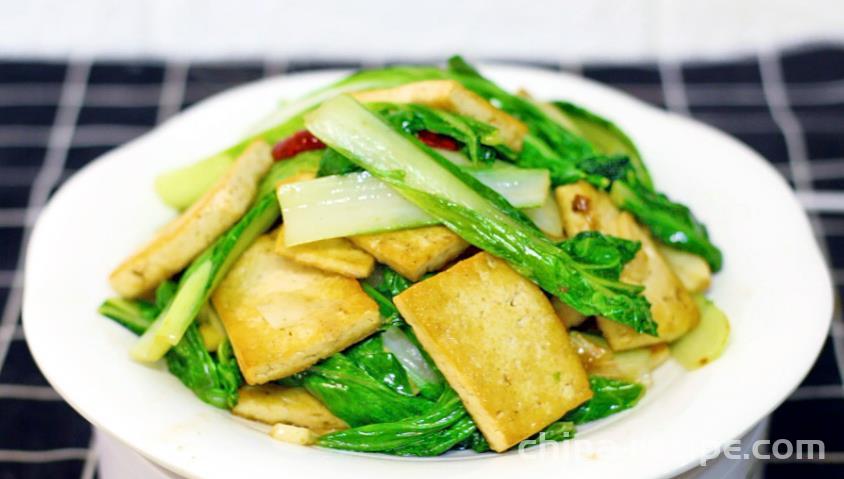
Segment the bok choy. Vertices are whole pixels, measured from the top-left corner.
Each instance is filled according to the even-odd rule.
[[[327,101],[307,116],[305,125],[318,138],[392,187],[403,196],[469,242],[509,262],[515,269],[582,313],[588,315],[600,315],[630,326],[639,332],[656,335],[656,325],[651,316],[649,302],[640,294],[643,288],[592,274],[590,265],[579,262],[544,236],[526,216],[511,205],[505,199],[411,136],[396,130],[350,97],[341,96]]]
[[[180,341],[166,353],[165,358],[169,371],[203,401],[213,406],[224,409],[230,409],[238,403],[238,389],[243,382],[241,374],[227,339],[222,340],[216,352],[212,354],[207,350],[196,323],[190,325]],[[99,308],[100,313],[125,327],[136,334],[141,334],[152,325],[157,315],[172,301],[175,290],[175,284],[166,281],[158,288],[156,302],[152,303],[142,300],[129,300],[121,298],[112,298],[105,301]]]
[[[549,113],[548,107],[509,93],[483,76],[460,57],[452,57],[449,61],[448,71],[451,76],[476,93],[499,104],[503,110],[525,122],[530,130],[517,163],[524,167],[549,168],[555,185],[585,179],[604,189],[612,188],[612,199],[618,206],[631,212],[639,221],[648,226],[659,240],[676,248],[701,256],[715,272],[721,268],[722,258],[721,252],[710,240],[706,229],[686,206],[672,201],[665,195],[655,191],[651,178],[634,144],[621,130],[608,120],[570,103],[558,102],[551,107],[557,110]]]
[[[258,139],[273,144],[302,129],[303,123],[303,115],[327,99],[342,93],[379,88],[386,88],[414,81],[442,77],[445,73],[435,68],[415,67],[394,67],[389,69],[363,70],[347,76],[332,84],[314,91],[296,101],[284,104],[261,122],[266,127],[259,127],[260,131],[217,153],[187,166],[164,173],[156,179],[156,191],[164,203],[178,210],[185,210],[222,176],[235,159],[251,144]]]
[[[304,154],[287,161],[274,165],[259,187],[257,200],[245,215],[192,263],[182,275],[172,301],[163,308],[153,324],[146,330],[131,351],[132,358],[145,362],[152,362],[162,358],[169,349],[179,343],[216,286],[223,278],[236,259],[262,234],[276,222],[280,213],[274,190],[278,181],[299,172],[308,170],[315,171],[319,157]]]
[[[308,181],[285,185],[279,188],[278,195],[286,225],[285,239],[288,246],[331,238],[410,228],[438,223],[438,221],[402,197],[386,184],[365,171],[343,175],[329,176]],[[523,208],[538,207],[546,201],[550,182],[547,171],[522,169],[509,166],[505,167],[467,170],[471,175],[503,196],[515,206]]]

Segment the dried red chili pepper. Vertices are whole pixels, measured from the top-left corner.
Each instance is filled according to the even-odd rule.
[[[302,130],[286,138],[275,145],[272,151],[272,156],[276,161],[290,158],[306,151],[318,150],[325,148],[325,144],[307,130]]]
[[[426,130],[422,130],[417,135],[418,139],[430,147],[454,151],[459,150],[460,146],[457,141],[450,137],[442,135]]]

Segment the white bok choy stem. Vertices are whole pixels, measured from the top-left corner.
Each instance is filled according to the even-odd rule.
[[[326,144],[389,185],[405,198],[470,243],[506,261],[517,271],[585,315],[600,315],[632,327],[638,332],[657,335],[657,327],[651,316],[649,303],[641,293],[642,287],[625,283],[595,273],[595,265],[580,257],[574,257],[543,234],[529,218],[500,195],[413,137],[397,130],[349,96],[339,96],[325,102],[305,118],[306,128]]]
[[[283,185],[278,188],[278,196],[285,224],[285,243],[290,246],[325,239],[362,234],[404,229],[440,223],[439,221],[426,213],[397,193],[394,189],[365,171],[343,175],[329,176],[312,180]],[[547,199],[550,179],[547,169],[523,169],[509,166],[495,168],[466,170],[471,175],[503,196],[516,207],[529,208],[541,207]]]

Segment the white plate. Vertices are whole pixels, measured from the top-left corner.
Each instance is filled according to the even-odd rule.
[[[289,476],[306,472],[311,478],[340,473],[368,478],[465,477],[548,477],[563,474],[577,478],[670,476],[695,465],[707,449],[742,435],[786,398],[810,369],[826,336],[832,310],[832,285],[802,208],[782,178],[756,153],[712,128],[655,110],[625,95],[580,78],[523,68],[491,67],[484,71],[508,88],[526,87],[541,98],[569,98],[617,121],[637,141],[661,190],[693,207],[725,254],[725,268],[714,279],[711,295],[730,316],[733,328],[730,344],[721,359],[703,369],[688,374],[671,362],[656,373],[654,385],[637,408],[583,431],[576,440],[539,452],[414,460],[352,454],[282,444],[222,411],[203,404],[161,367],[145,367],[131,361],[127,353],[135,336],[95,313],[99,303],[111,293],[105,279],[111,269],[173,215],[156,199],[151,184],[157,173],[194,160],[235,142],[282,97],[293,98],[340,76],[336,71],[269,79],[226,92],[191,109],[152,132],[101,157],[70,180],[53,198],[35,227],[28,256],[24,297],[24,328],[35,359],[54,388],[87,419],[161,465],[190,477],[257,477],[272,471]]]

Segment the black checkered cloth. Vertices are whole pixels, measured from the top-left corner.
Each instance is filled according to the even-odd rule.
[[[143,133],[179,111],[215,93],[266,76],[314,69],[362,66],[356,63],[299,61],[226,64],[77,62],[53,63],[0,60],[0,321],[0,478],[95,477],[97,460],[92,448],[92,427],[59,398],[41,375],[27,349],[20,323],[23,252],[34,221],[51,194],[70,176],[103,153]],[[570,71],[628,92],[649,103],[706,122],[735,136],[767,158],[793,186],[810,214],[839,286],[844,279],[844,46],[815,45],[728,62],[683,64],[670,62],[627,65],[529,63],[539,68]],[[844,477],[844,391],[842,379],[844,360],[844,326],[837,316],[817,362],[797,391],[771,416],[770,439],[820,439],[826,443],[825,460],[771,461],[764,464],[766,477]]]

